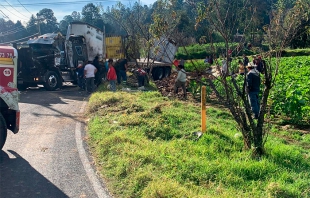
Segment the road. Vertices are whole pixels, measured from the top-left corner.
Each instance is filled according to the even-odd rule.
[[[7,141],[2,151],[0,151],[0,198],[60,198],[65,197],[84,198],[109,197],[104,189],[104,185],[96,176],[92,168],[86,144],[83,140],[85,136],[85,125],[82,111],[87,97],[83,92],[79,92],[77,87],[69,86],[65,86],[62,90],[51,92],[47,91],[43,88],[34,88],[21,92],[20,103],[21,117],[20,130],[18,134],[8,133]]]

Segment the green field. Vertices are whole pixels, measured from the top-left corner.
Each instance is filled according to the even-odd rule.
[[[156,91],[131,93],[123,92],[106,92],[103,85],[100,90],[91,96],[87,110],[90,120],[88,124],[89,144],[96,160],[96,164],[105,180],[110,191],[117,197],[143,197],[147,198],[158,197],[304,197],[310,197],[310,154],[309,150],[310,136],[309,132],[297,129],[291,126],[281,126],[273,123],[266,144],[266,154],[259,160],[252,160],[250,151],[243,150],[243,142],[237,126],[229,112],[222,108],[210,105],[207,109],[207,131],[198,141],[193,133],[200,130],[200,106],[194,103],[174,100],[163,97]]]

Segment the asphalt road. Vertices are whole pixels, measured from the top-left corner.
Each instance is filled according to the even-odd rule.
[[[87,157],[88,160],[83,159],[83,154],[88,157],[87,147],[83,141],[85,135],[83,114],[81,109],[88,97],[83,92],[79,92],[77,87],[66,86],[62,90],[50,92],[42,88],[34,88],[21,92],[20,100],[21,120],[19,134],[8,133],[7,141],[2,151],[0,151],[0,198],[61,198],[66,197],[83,198],[110,197],[103,193],[104,186],[96,176],[90,174],[92,170],[88,170],[91,165],[91,159]],[[77,138],[79,132],[81,139]]]

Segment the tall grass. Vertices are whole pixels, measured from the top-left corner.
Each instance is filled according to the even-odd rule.
[[[102,92],[93,94],[90,99],[87,112],[91,119],[88,126],[89,137],[89,143],[95,156],[97,166],[106,180],[109,190],[117,197],[144,197],[148,198],[157,197],[310,197],[309,151],[299,144],[288,144],[277,136],[271,135],[266,145],[267,154],[258,161],[252,159],[250,152],[243,150],[243,142],[240,138],[238,128],[230,114],[224,109],[209,107],[207,111],[207,132],[199,139],[192,133],[200,130],[200,107],[194,104],[168,99],[155,92],[141,92],[131,93],[119,92],[113,93]]]

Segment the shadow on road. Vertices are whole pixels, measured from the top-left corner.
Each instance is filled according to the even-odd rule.
[[[64,104],[68,104],[68,100],[75,101],[84,101],[88,100],[88,98],[89,94],[88,93],[87,95],[85,91],[80,91],[78,87],[74,86],[63,86],[61,90],[51,91],[46,91],[45,88],[41,87],[33,87],[21,92],[20,97],[20,99],[19,103],[23,103],[39,105],[43,107],[51,110],[55,112],[57,114],[53,115],[49,114],[48,115],[37,113],[33,113],[33,115],[37,117],[44,116],[48,116],[65,117],[73,119],[77,121],[81,121],[76,119],[76,116],[62,111],[60,111],[59,107],[58,109],[53,105]]]
[[[79,91],[79,88],[75,86],[63,86],[62,89],[54,91],[48,91],[43,87],[32,87],[20,92],[20,103],[37,104],[39,105],[50,106],[54,104],[66,104],[65,100],[63,99],[70,100],[74,100],[81,101],[86,100],[86,99],[89,95],[86,94],[85,91]]]
[[[62,192],[59,188],[54,185],[47,179],[33,168],[29,163],[15,152],[14,151],[10,151],[16,158],[11,159],[7,153],[1,150],[0,153],[0,197],[7,198],[67,198],[68,196]]]

